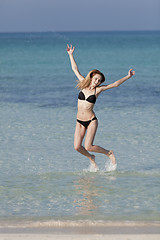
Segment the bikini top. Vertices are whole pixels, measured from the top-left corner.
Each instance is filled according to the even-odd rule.
[[[96,88],[95,87],[95,92],[92,96],[91,94],[86,100],[84,93],[81,91],[79,92],[78,99],[83,100],[85,100],[91,103],[95,104],[96,100],[96,94],[95,96],[96,92]]]

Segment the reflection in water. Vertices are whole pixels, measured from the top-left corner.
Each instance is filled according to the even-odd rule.
[[[74,200],[75,209],[77,210],[77,215],[86,215],[90,216],[94,214],[96,214],[96,210],[102,205],[102,201],[104,201],[104,194],[106,197],[106,187],[104,187],[104,182],[101,186],[99,183],[99,181],[96,181],[97,177],[98,176],[88,175],[88,174],[84,176],[80,176],[79,179],[75,180],[74,183],[75,191],[76,189],[77,193],[76,195],[78,198]],[[105,204],[110,200],[105,199]]]

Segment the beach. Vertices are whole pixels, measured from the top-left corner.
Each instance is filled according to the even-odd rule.
[[[111,239],[116,240],[120,239],[127,240],[133,240],[131,239],[140,240],[160,240],[160,222],[147,222],[149,223],[143,222],[92,222],[88,223],[82,222],[58,222],[38,223],[34,223],[34,227],[29,224],[17,226],[13,224],[9,226],[5,227],[1,227],[0,239],[3,240],[11,239],[15,240],[22,239],[26,240],[27,239],[38,239],[42,240],[49,239],[55,239],[62,240],[66,239],[85,240],[89,239],[94,240],[105,240]]]
[[[107,235],[98,234],[96,235],[81,235],[83,234],[75,235],[65,235],[43,234],[27,234],[23,233],[25,234],[0,234],[0,239],[3,240],[25,240],[35,240],[33,239],[42,240],[54,239],[57,240],[71,240],[69,239],[78,240],[111,240],[109,239],[116,240],[158,240],[160,239],[160,235],[154,234],[149,234],[147,235],[143,234],[139,235],[135,234],[134,235],[130,234],[112,235],[113,234]]]

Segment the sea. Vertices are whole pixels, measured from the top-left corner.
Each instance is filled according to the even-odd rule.
[[[38,32],[16,33],[0,33],[0,224],[7,222],[39,222],[44,223],[58,221],[70,221],[74,222],[81,221],[160,221],[160,31],[97,31],[93,32]],[[72,70],[66,48],[68,43],[75,46],[74,56],[80,72],[84,77],[91,69],[98,69],[106,76],[105,84],[109,84],[127,75],[130,68],[135,69],[135,75],[119,87],[103,92],[99,97],[94,108],[99,124],[94,143],[114,152],[117,160],[117,170],[108,172],[107,166],[109,159],[105,155],[96,153],[96,162],[99,167],[97,172],[90,171],[90,164],[88,159],[74,150],[73,144],[76,121],[78,91],[76,87],[77,79]]]

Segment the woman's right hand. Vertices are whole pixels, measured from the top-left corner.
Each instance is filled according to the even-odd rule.
[[[72,44],[70,47],[67,43],[67,51],[69,55],[73,54],[75,47],[72,47]]]

